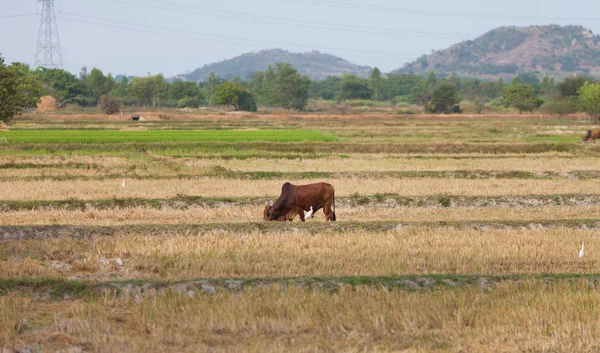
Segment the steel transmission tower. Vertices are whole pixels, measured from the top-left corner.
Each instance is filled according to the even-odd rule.
[[[34,67],[56,68],[62,68],[63,63],[58,30],[54,5],[54,0],[37,0],[43,4],[41,15],[37,47]]]

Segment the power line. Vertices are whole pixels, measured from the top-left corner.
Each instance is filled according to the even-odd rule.
[[[33,13],[32,13],[30,14],[24,14],[8,15],[4,15],[0,16],[0,19],[20,18],[27,17],[35,17],[38,15]]]
[[[446,38],[467,35],[463,33],[443,32],[433,32],[401,29],[401,30],[386,28],[355,25],[348,25],[306,20],[297,20],[293,19],[237,12],[209,9],[196,6],[173,3],[157,0],[150,0],[143,2],[138,2],[130,0],[106,0],[112,2],[149,8],[164,10],[198,16],[214,18],[214,17],[240,20],[281,25],[291,27],[323,29],[328,30],[361,33],[379,34],[393,36],[401,36],[442,38]]]
[[[364,4],[359,4],[333,0],[280,0],[286,2],[300,4],[305,4],[343,8],[383,12],[390,12],[408,14],[427,16],[446,17],[478,18],[497,19],[530,20],[537,20],[556,21],[560,20],[567,21],[599,21],[600,17],[561,17],[525,16],[505,15],[501,14],[481,13],[456,12],[450,11],[430,10],[409,8],[395,7],[382,5]]]
[[[220,43],[228,42],[237,44],[244,43],[242,44],[252,43],[266,45],[282,46],[309,47],[313,49],[332,50],[343,52],[352,53],[359,56],[364,54],[363,50],[313,45],[300,44],[296,43],[271,41],[229,36],[215,33],[195,32],[176,30],[160,26],[156,26],[142,25],[133,23],[83,15],[79,14],[68,13],[63,11],[59,16],[62,20],[106,27],[153,34],[171,37],[215,42]],[[369,54],[380,56],[399,58],[413,57],[417,54],[411,53],[405,53],[378,51],[369,51]]]

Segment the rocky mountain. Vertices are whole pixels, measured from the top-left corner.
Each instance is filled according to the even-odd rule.
[[[510,78],[520,73],[532,72],[542,76],[546,75],[560,79],[564,77],[581,74],[600,78],[600,36],[581,26],[568,26],[548,25],[546,26],[514,27],[499,27],[475,39],[462,42],[429,55],[425,55],[397,70],[393,73],[411,73],[425,75],[432,71],[441,76],[457,75],[467,77],[495,78],[500,77]]]
[[[291,64],[300,74],[309,76],[313,80],[324,80],[328,75],[340,76],[346,73],[351,73],[361,77],[367,77],[370,73],[371,68],[367,66],[360,66],[349,62],[339,57],[315,51],[304,53],[294,53],[279,49],[272,49],[257,52],[244,54],[234,58],[209,65],[199,68],[188,74],[180,75],[178,77],[191,81],[202,81],[207,80],[210,72],[214,71],[217,76],[228,80],[238,76],[245,80],[250,80],[255,71],[264,71],[269,65],[273,65],[278,62],[286,62]]]

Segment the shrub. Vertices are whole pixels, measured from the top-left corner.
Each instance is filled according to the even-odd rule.
[[[106,96],[101,96],[100,99],[100,106],[102,111],[106,114],[114,114],[119,112],[120,110],[120,103],[118,99],[114,97]]]
[[[257,106],[254,98],[251,93],[245,90],[244,90],[239,93],[238,99],[239,109],[239,110],[252,112],[256,112],[257,110]]]
[[[198,108],[200,104],[200,100],[196,97],[192,97],[186,96],[178,101],[178,107],[181,108]]]
[[[577,105],[573,100],[569,99],[558,99],[556,100],[551,100],[545,103],[542,108],[545,113],[552,114],[560,115],[561,116],[571,114],[577,112]]]

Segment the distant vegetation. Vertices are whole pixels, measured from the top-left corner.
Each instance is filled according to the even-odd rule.
[[[2,77],[5,87],[15,86],[10,111],[8,102],[0,115],[0,120],[7,121],[25,109],[34,107],[41,94],[56,97],[58,109],[67,106],[98,107],[107,114],[117,113],[127,106],[157,109],[162,107],[195,109],[200,107],[227,106],[232,109],[252,112],[271,107],[295,110],[324,110],[369,107],[385,108],[403,114],[426,112],[439,113],[533,112],[539,110],[545,113],[561,115],[583,112],[593,117],[600,118],[600,87],[592,77],[600,72],[600,38],[580,26],[554,26],[505,27],[494,30],[472,41],[463,42],[429,56],[424,56],[400,70],[385,75],[377,68],[356,67],[337,57],[319,53],[294,54],[281,50],[269,50],[246,55],[199,70],[187,77],[195,81],[169,80],[161,75],[129,78],[121,75],[118,81],[96,68],[89,71],[84,67],[78,76],[59,69],[30,69],[23,64],[0,65],[0,69],[10,73]],[[243,68],[241,76],[232,76],[234,68]],[[207,71],[210,67],[220,72]],[[270,63],[274,60],[288,61]]]
[[[361,78],[348,73],[341,77],[331,76],[321,81],[313,81],[302,75],[288,63],[277,63],[274,67],[268,66],[264,72],[255,72],[250,82],[235,78],[229,82],[211,73],[207,82],[194,83],[180,80],[170,83],[161,75],[133,78],[129,83],[124,76],[118,84],[109,73],[107,77],[96,67],[88,74],[85,67],[78,77],[59,69],[38,69],[32,72],[26,65],[14,64],[0,69],[19,73],[9,77],[21,77],[12,81],[5,77],[6,87],[15,86],[10,92],[18,92],[23,109],[32,108],[41,95],[53,95],[57,100],[57,106],[76,105],[84,107],[98,107],[107,114],[115,113],[127,106],[159,108],[163,107],[196,108],[202,106],[225,105],[235,110],[255,111],[260,107],[278,107],[294,110],[307,110],[309,101],[313,102],[310,109],[326,109],[327,104],[314,104],[320,102],[330,102],[329,106],[342,105],[374,107],[381,106],[392,107],[396,105],[418,107],[420,111],[432,113],[460,113],[466,110],[470,113],[498,112],[513,108],[521,113],[542,109],[546,113],[563,115],[582,111],[594,117],[600,116],[600,93],[599,84],[584,76],[569,77],[559,82],[549,76],[540,80],[533,72],[516,75],[508,84],[501,78],[494,81],[484,81],[477,79],[462,79],[456,76],[441,78],[431,71],[426,78],[411,74],[382,74],[377,68],[373,69],[369,78]],[[398,113],[409,114],[415,112],[409,109],[399,109]]]

